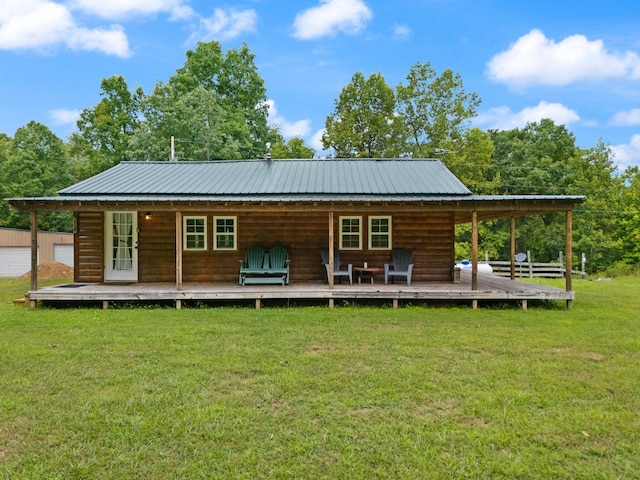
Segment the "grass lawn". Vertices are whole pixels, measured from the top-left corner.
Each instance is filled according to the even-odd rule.
[[[28,289],[28,281],[0,279],[0,478],[233,479],[517,478],[592,479],[640,478],[640,278],[621,278],[606,282],[574,280],[577,298],[571,311],[558,304],[503,309],[433,308],[417,305],[397,309],[360,307],[248,308],[182,309],[34,309],[10,304]]]

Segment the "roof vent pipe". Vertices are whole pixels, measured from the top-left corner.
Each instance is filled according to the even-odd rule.
[[[177,159],[175,156],[175,137],[173,136],[170,137],[171,143],[171,154],[170,161],[174,162],[178,160]]]
[[[272,161],[271,154],[271,144],[272,143],[268,142],[266,144],[266,150],[265,159],[267,162],[271,162]]]

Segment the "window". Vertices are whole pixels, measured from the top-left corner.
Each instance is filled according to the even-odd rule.
[[[184,250],[207,250],[207,237],[206,216],[185,216],[184,219],[183,233],[184,239]]]
[[[362,228],[361,230],[362,217],[340,217],[340,250],[358,250],[362,249]]]
[[[235,216],[231,217],[214,217],[214,250],[237,250],[237,245],[236,238],[237,240],[236,218]]]
[[[369,250],[387,250],[391,249],[391,216],[373,216],[369,218]]]

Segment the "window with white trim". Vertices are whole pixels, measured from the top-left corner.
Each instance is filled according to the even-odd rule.
[[[207,250],[207,216],[185,216],[183,219],[183,245],[184,250]]]
[[[368,234],[369,243],[368,245],[370,250],[390,250],[392,245],[392,216],[369,216],[369,229]]]
[[[214,225],[214,250],[237,250],[237,220],[235,216],[231,216],[229,217],[213,217]]]
[[[341,216],[339,219],[340,227],[340,237],[339,246],[340,250],[362,250],[362,217],[358,216],[354,217]]]

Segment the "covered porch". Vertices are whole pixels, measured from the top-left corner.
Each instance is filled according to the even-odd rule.
[[[302,282],[284,286],[268,285],[241,285],[226,283],[185,283],[179,286],[173,283],[99,284],[86,284],[78,283],[46,287],[29,292],[31,302],[89,302],[101,304],[106,310],[112,302],[174,302],[176,308],[181,308],[184,302],[251,302],[259,309],[264,301],[275,300],[318,301],[333,307],[337,301],[379,300],[391,302],[395,309],[402,303],[415,302],[445,302],[471,305],[475,309],[484,302],[502,301],[519,303],[526,310],[530,300],[554,300],[570,302],[574,300],[574,292],[544,285],[485,274],[477,274],[477,286],[473,289],[472,272],[462,271],[460,283],[440,282],[414,283],[410,286],[398,283],[386,285],[378,278],[374,284],[342,284],[330,285],[312,282]]]

